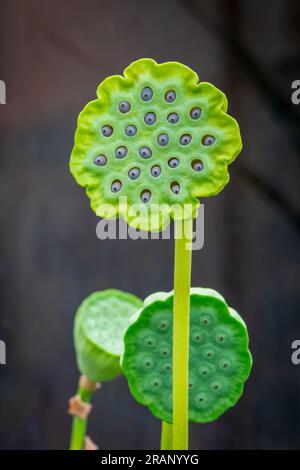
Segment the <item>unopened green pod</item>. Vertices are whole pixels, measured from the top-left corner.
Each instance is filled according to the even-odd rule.
[[[102,291],[96,292],[87,297],[80,306],[76,314],[74,325],[74,340],[77,362],[80,372],[85,375],[93,382],[104,382],[115,378],[121,374],[120,361],[120,357],[123,347],[123,336],[128,324],[129,319],[135,311],[141,307],[142,303],[141,299],[132,294],[113,289],[110,289]]]
[[[223,297],[214,290],[201,288],[192,288],[190,294],[190,330],[189,353],[189,419],[194,422],[203,423],[215,420],[236,403],[243,393],[244,384],[251,370],[252,360],[248,347],[248,335],[246,325],[238,313],[227,305]],[[130,389],[136,400],[149,408],[153,415],[163,421],[172,423],[172,368],[173,292],[155,294],[146,299],[142,307],[135,315],[125,334],[124,341],[124,352],[121,359],[123,372],[127,378]]]

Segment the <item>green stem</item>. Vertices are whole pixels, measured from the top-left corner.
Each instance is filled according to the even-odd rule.
[[[161,450],[172,450],[172,428],[173,428],[172,424],[170,424],[166,422],[163,421],[162,423],[161,440]]]
[[[87,425],[87,419],[82,419],[74,415],[72,426],[70,446],[70,450],[83,450],[85,442],[86,433]],[[79,384],[78,393],[81,400],[87,403],[91,401],[94,391],[83,388]]]
[[[189,339],[190,284],[191,278],[191,252],[190,245],[192,237],[193,222],[191,218],[188,220],[175,222],[175,254],[174,277],[174,296],[173,319],[173,449],[178,450],[188,450],[188,383]]]

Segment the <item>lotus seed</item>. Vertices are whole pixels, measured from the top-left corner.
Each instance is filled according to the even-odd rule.
[[[203,170],[204,166],[202,161],[198,159],[199,160],[193,160],[192,165],[193,170],[199,172]]]
[[[157,141],[160,146],[166,146],[168,144],[169,140],[169,138],[167,134],[165,133],[158,135]]]
[[[101,131],[103,135],[103,136],[107,137],[111,136],[113,132],[113,128],[112,127],[108,125],[105,125],[101,127]]]
[[[145,358],[143,362],[144,367],[148,369],[153,367],[153,359],[150,357],[146,358]]]
[[[160,175],[161,173],[161,167],[159,165],[155,165],[151,168],[151,172],[152,176],[156,177]]]
[[[179,120],[179,115],[176,113],[170,113],[167,118],[170,123],[173,124],[177,123]]]
[[[135,168],[130,169],[128,173],[130,179],[134,180],[138,178],[140,176],[141,170],[139,168],[135,167]]]
[[[205,326],[209,326],[211,322],[210,317],[208,316],[202,316],[201,319],[201,324]]]
[[[156,117],[155,113],[151,112],[149,112],[145,115],[144,120],[144,122],[149,125],[153,125],[156,121]]]
[[[179,159],[177,158],[172,158],[168,161],[168,165],[172,168],[174,168],[178,167],[179,163]]]
[[[139,153],[142,158],[147,159],[151,157],[152,156],[152,152],[150,148],[146,146],[144,146],[139,149]]]
[[[180,144],[183,145],[187,145],[191,142],[192,138],[193,137],[189,134],[185,134],[181,136],[180,140]]]
[[[130,136],[134,136],[137,132],[137,129],[135,125],[127,125],[125,129],[125,131],[126,135]]]
[[[153,92],[151,88],[149,87],[144,87],[141,93],[141,97],[143,101],[147,101],[151,100],[151,99],[153,96]]]
[[[176,97],[176,92],[174,90],[170,90],[165,93],[165,100],[170,103],[175,101]]]
[[[208,146],[212,145],[215,141],[216,140],[215,137],[211,136],[212,135],[207,135],[202,138],[202,143],[204,146]]]
[[[156,344],[156,338],[152,336],[148,337],[147,337],[144,342],[146,346],[150,347],[154,347]]]
[[[168,328],[169,324],[168,320],[161,320],[158,325],[160,330],[166,331],[165,330]]]
[[[162,383],[160,378],[159,377],[155,377],[157,378],[152,379],[151,384],[154,388],[160,388],[160,387]]]
[[[176,194],[179,194],[180,190],[180,186],[179,183],[175,182],[174,181],[171,185],[171,190],[174,194],[178,195]]]
[[[130,103],[126,101],[123,101],[119,103],[119,111],[123,113],[126,113],[130,111],[131,107]]]
[[[192,339],[196,342],[200,342],[202,340],[202,336],[200,332],[195,332],[192,337],[194,338]]]
[[[100,155],[96,157],[95,156],[94,163],[95,165],[102,166],[106,165],[107,161],[107,159],[105,155]]]
[[[196,403],[201,404],[205,402],[206,400],[206,394],[203,392],[199,393],[195,396],[195,399]]]
[[[123,158],[127,155],[127,148],[123,146],[119,146],[121,147],[116,148],[115,153],[116,158],[122,159]]]
[[[120,191],[122,187],[122,183],[118,180],[115,180],[112,184],[111,188],[112,192],[114,192],[115,193]]]
[[[141,194],[140,199],[141,197],[142,202],[147,203],[150,201],[151,197],[151,192],[148,190],[144,190]]]
[[[190,117],[195,120],[196,120],[197,118],[198,120],[201,115],[201,109],[196,107],[194,108],[192,108],[190,112]]]

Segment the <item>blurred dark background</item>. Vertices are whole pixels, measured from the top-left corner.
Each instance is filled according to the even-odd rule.
[[[299,211],[300,106],[291,103],[291,82],[300,78],[300,3],[296,0],[209,1],[80,0],[0,0],[0,77],[7,85],[7,105],[0,105],[0,238],[1,325],[0,338],[7,344],[7,366],[0,366],[0,447],[4,449],[50,449],[67,448],[71,421],[66,412],[68,398],[75,392],[78,376],[72,342],[73,317],[79,302],[93,291],[113,287],[129,291],[143,297],[157,290],[172,289],[173,241],[98,241],[95,232],[97,219],[89,207],[88,199],[69,174],[68,165],[78,113],[86,102],[94,98],[97,85],[108,75],[122,73],[124,67],[137,58],[152,57],[159,61],[178,60],[196,70],[201,80],[210,81],[225,92],[229,100],[229,112],[239,121],[244,143],[243,152],[231,168],[231,182],[219,196],[205,201],[205,248],[193,254],[193,286],[210,286],[220,291],[232,306],[240,311],[248,324],[254,361],[253,372],[238,405],[213,424],[191,426],[191,445],[192,449],[300,448],[300,368],[291,363],[291,342],[300,338],[299,251],[300,218]],[[149,449],[159,447],[160,424],[131,397],[124,378],[103,386],[96,398],[88,432],[102,449]]]

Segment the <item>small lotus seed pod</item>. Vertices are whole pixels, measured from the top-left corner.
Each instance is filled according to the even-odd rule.
[[[214,421],[236,403],[242,395],[244,384],[250,374],[252,359],[248,347],[248,334],[245,324],[237,312],[230,308],[220,294],[210,289],[200,288],[192,288],[190,292],[190,347],[189,370],[189,420],[200,423]],[[121,358],[121,366],[134,398],[140,403],[148,407],[155,417],[168,423],[172,423],[172,373],[173,319],[173,292],[167,293],[159,292],[148,297],[128,327],[124,336],[124,349]],[[223,345],[217,341],[222,335],[226,340]]]
[[[101,166],[105,166],[107,163],[107,157],[104,155],[100,155],[96,157],[95,156],[94,163],[96,165]]]
[[[189,68],[177,62],[156,63],[153,59],[141,59],[130,64],[125,70],[123,76],[117,75],[106,78],[97,88],[97,99],[90,102],[80,114],[70,164],[71,171],[78,184],[86,188],[86,193],[91,200],[91,206],[98,216],[108,218],[118,215],[134,228],[150,231],[160,231],[166,228],[173,217],[185,219],[195,217],[200,203],[198,199],[218,194],[229,181],[228,166],[240,152],[242,144],[238,126],[235,120],[227,114],[227,100],[223,93],[209,83],[199,81],[197,74]],[[181,188],[174,201],[174,193],[169,188],[174,176],[174,167],[167,165],[172,156],[179,156],[180,162],[177,181]],[[139,186],[131,184],[124,184],[128,179],[128,170],[144,165],[139,178]],[[107,188],[107,182],[122,181],[122,190],[116,191],[113,198]],[[106,156],[108,164],[102,165],[91,160],[91,155],[95,155],[95,151]],[[141,199],[141,192],[139,188],[146,188],[153,195],[146,205]],[[115,153],[116,148],[127,147],[126,164],[124,166],[123,154]],[[154,205],[162,210],[159,217],[152,217]],[[140,148],[150,148],[152,152],[141,155]],[[159,175],[152,169],[154,165],[160,167]],[[181,211],[174,211],[172,206],[176,203]],[[167,153],[171,148],[172,154]]]
[[[142,305],[142,301],[134,295],[117,290],[110,289],[103,291],[93,293],[84,300],[77,311],[74,323],[74,338],[76,357],[78,366],[81,373],[88,377],[88,379],[94,382],[101,382],[113,379],[121,374],[120,361],[120,357],[123,347],[123,335],[127,326],[130,318]]]
[[[119,104],[119,111],[122,113],[126,113],[130,111],[131,107],[130,103],[126,101],[121,101]]]

